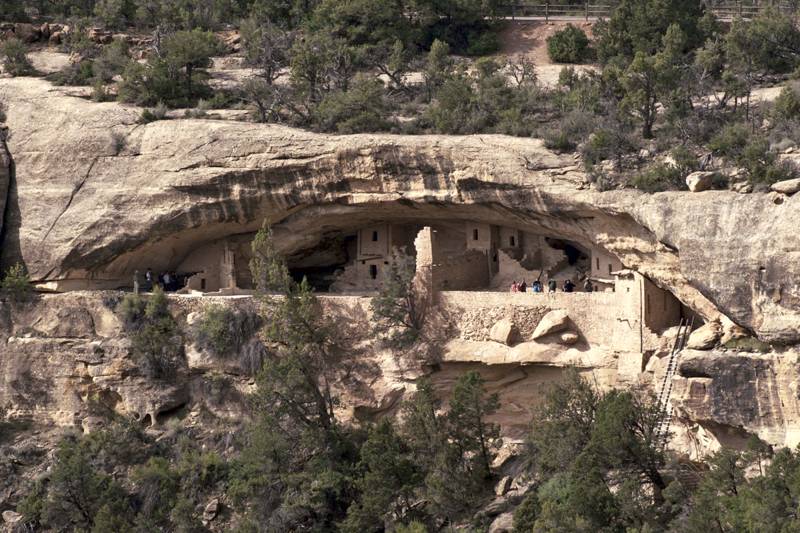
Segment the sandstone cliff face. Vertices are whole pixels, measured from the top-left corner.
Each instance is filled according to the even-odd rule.
[[[246,395],[253,390],[254,381],[234,357],[216,358],[191,343],[190,324],[193,315],[212,305],[231,305],[242,311],[255,311],[253,299],[170,298],[170,308],[184,334],[185,360],[172,380],[152,379],[144,376],[129,352],[130,343],[115,310],[123,294],[112,291],[93,291],[44,296],[24,305],[0,305],[0,403],[9,418],[35,420],[39,427],[76,427],[89,432],[113,411],[162,428],[172,417],[186,424],[206,415],[205,423],[218,425],[231,433],[249,417]],[[465,315],[461,326],[417,347],[417,353],[399,354],[379,345],[371,335],[368,298],[338,297],[322,300],[328,316],[341,317],[340,329],[355,355],[353,366],[346,369],[338,386],[341,396],[340,417],[368,420],[396,411],[402,399],[414,391],[417,378],[427,373],[440,396],[447,399],[456,380],[467,370],[478,370],[485,379],[488,391],[500,395],[500,410],[492,417],[510,443],[525,437],[530,419],[551,384],[562,378],[566,366],[575,365],[597,387],[633,387],[658,392],[667,359],[655,357],[644,372],[637,355],[595,346],[571,357],[528,357],[521,359],[491,357],[487,344],[476,359],[474,341],[458,341],[466,334],[463,326],[477,321]],[[681,361],[671,400],[676,409],[674,449],[697,457],[725,444],[740,445],[753,433],[773,445],[796,446],[800,440],[800,395],[798,391],[798,351],[764,354],[724,351],[687,351]],[[442,350],[438,364],[426,365],[437,349]],[[506,347],[495,343],[495,355]],[[462,354],[459,346],[471,348]]]
[[[8,104],[9,147],[16,166],[16,188],[9,195],[2,255],[3,266],[22,260],[35,280],[127,280],[135,269],[169,267],[194,248],[213,239],[255,230],[265,217],[272,221],[284,252],[295,253],[311,247],[332,234],[377,221],[464,219],[508,225],[604,248],[672,293],[707,319],[726,316],[768,341],[800,342],[800,235],[797,231],[800,195],[788,197],[775,193],[742,195],[729,192],[643,194],[635,191],[594,192],[573,157],[550,152],[537,140],[487,135],[465,137],[368,135],[326,136],[276,126],[209,120],[173,120],[137,125],[138,109],[113,103],[96,104],[71,96],[39,79],[0,80],[0,97]]]

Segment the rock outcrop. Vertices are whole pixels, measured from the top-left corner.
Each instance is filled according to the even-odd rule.
[[[709,322],[692,332],[686,345],[690,349],[694,349],[703,350],[713,348],[719,340],[721,335],[721,329],[719,324],[715,322]]]
[[[0,97],[8,104],[9,146],[16,168],[16,183],[6,207],[2,265],[23,261],[35,282],[72,281],[75,287],[116,286],[139,268],[168,269],[194,248],[218,238],[255,231],[266,217],[272,222],[283,253],[302,253],[331,235],[377,221],[464,219],[504,224],[607,250],[629,268],[639,271],[709,321],[727,317],[765,340],[789,343],[800,342],[800,237],[796,231],[800,194],[774,202],[770,194],[739,194],[721,191],[695,195],[680,192],[649,195],[632,190],[600,192],[588,188],[586,176],[571,156],[552,153],[537,140],[488,135],[463,137],[370,135],[336,136],[319,135],[283,127],[216,120],[184,119],[138,124],[139,109],[114,103],[94,103],[70,96],[42,80],[17,78],[0,81]]]
[[[555,310],[547,313],[538,324],[532,335],[532,339],[537,340],[548,335],[565,330],[569,324],[569,318],[566,311],[562,310]]]
[[[518,330],[510,318],[504,318],[496,323],[492,328],[490,332],[490,337],[492,341],[509,346],[513,345],[517,339],[518,335]]]
[[[781,181],[771,185],[770,190],[784,194],[791,195],[800,192],[800,178],[793,179]]]
[[[698,171],[690,174],[686,177],[686,182],[687,186],[691,192],[701,192],[712,189],[714,172],[702,171]]]
[[[799,364],[796,352],[764,354],[726,351],[686,351],[679,364],[678,375],[674,382],[672,401],[678,416],[695,424],[694,436],[698,426],[704,428],[706,435],[711,432],[717,446],[722,445],[743,446],[749,435],[756,434],[765,441],[793,447],[800,443],[800,400],[797,394]],[[706,451],[711,446],[705,442]]]

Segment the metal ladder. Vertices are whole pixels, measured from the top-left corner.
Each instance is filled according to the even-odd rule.
[[[673,378],[677,369],[678,363],[679,355],[686,345],[694,323],[694,316],[690,319],[681,319],[676,337],[669,357],[668,364],[657,399],[657,404],[659,411],[659,417],[656,424],[655,433],[655,441],[662,449],[666,444],[673,414],[673,408],[671,402],[671,395],[673,384]]]

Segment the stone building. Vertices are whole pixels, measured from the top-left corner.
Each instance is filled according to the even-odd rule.
[[[526,281],[529,286],[538,278],[545,287],[550,279],[555,279],[560,291],[564,281],[570,279],[581,293],[585,279],[591,279],[599,292],[614,295],[600,298],[584,311],[572,311],[578,316],[597,314],[597,332],[611,333],[632,350],[646,345],[650,332],[657,333],[677,324],[685,311],[672,294],[657,287],[643,276],[625,269],[620,260],[600,247],[590,246],[543,234],[479,222],[454,220],[435,222],[424,226],[419,223],[376,223],[334,236],[310,250],[287,258],[290,271],[296,279],[307,278],[317,291],[344,294],[369,294],[380,288],[385,273],[400,252],[410,255],[425,272],[425,282],[433,294],[469,291],[480,300],[489,298],[488,293],[507,293],[513,281]],[[249,268],[251,234],[242,234],[212,242],[191,252],[180,260],[176,272],[188,280],[183,291],[210,294],[239,294],[249,292],[253,289]],[[586,318],[587,331],[594,331],[595,320]],[[606,323],[608,317],[625,317],[613,323]]]

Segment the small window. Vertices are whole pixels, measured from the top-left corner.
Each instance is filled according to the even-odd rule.
[[[377,231],[373,231],[372,234],[372,240],[373,242],[377,242],[378,240],[378,233]]]
[[[377,279],[378,271],[378,266],[376,265],[370,265],[370,276],[373,280]]]
[[[478,229],[474,229],[473,232],[473,240],[477,240],[476,241],[480,238],[479,237]]]
[[[498,256],[499,255],[495,254],[493,256],[493,262],[497,263],[498,261]]]
[[[206,280],[205,278],[201,278],[201,290],[203,290],[203,292],[206,288]]]
[[[600,263],[599,258],[596,258],[596,269],[599,270],[600,270]]]
[[[608,265],[608,273],[611,274],[612,272],[612,266],[610,262]]]
[[[512,236],[510,238],[510,246],[514,247],[515,246],[516,246],[515,238],[516,237]]]
[[[385,260],[384,265],[389,265],[389,263],[390,262],[386,261]]]

